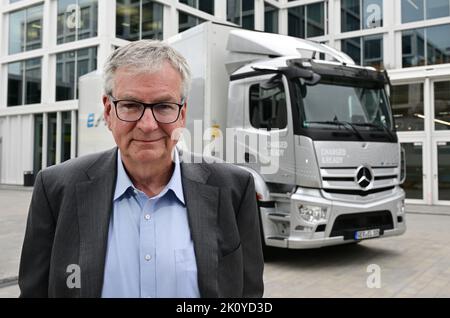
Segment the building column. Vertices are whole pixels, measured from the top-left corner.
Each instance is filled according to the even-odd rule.
[[[62,132],[62,114],[61,112],[57,112],[56,123],[56,155],[55,164],[57,164],[61,163],[61,152]]]
[[[329,40],[329,45],[339,50],[340,50],[340,41],[335,41],[336,35],[340,34],[341,28],[341,10],[340,1],[331,0],[326,2],[325,5],[328,4],[328,12],[325,17],[328,19],[328,23],[325,23],[327,30],[326,30]]]
[[[72,110],[71,113],[71,146],[70,157],[71,159],[76,157],[77,155],[77,133],[78,129],[77,124],[78,126],[77,116],[77,112],[76,110]]]
[[[278,26],[279,32],[277,33],[284,35],[288,35],[288,9],[284,8],[279,10],[279,20]]]
[[[255,0],[254,9],[255,26],[255,30],[264,31],[264,0]],[[244,1],[246,0],[242,0]]]
[[[178,18],[178,12],[176,8],[177,0],[172,0],[170,4],[170,6],[164,5],[163,12],[163,39],[167,39],[174,35],[178,34],[178,25],[179,27]]]
[[[98,29],[99,45],[97,49],[97,70],[101,71],[103,67],[105,61],[112,51],[112,41],[115,37],[115,32],[116,28],[115,24],[116,0],[99,0],[98,5],[99,16],[98,23]]]
[[[43,169],[47,167],[47,159],[48,139],[48,113],[43,113],[43,122],[42,141],[42,166],[41,168]]]
[[[393,69],[397,66],[401,67],[401,65],[396,65],[396,54],[400,51],[401,53],[401,45],[400,50],[396,50],[396,44],[394,28],[397,15],[397,9],[400,9],[400,1],[383,1],[383,27],[389,31],[383,34],[383,61],[385,69]]]
[[[217,19],[225,22],[226,20],[227,22],[227,1],[225,0],[215,0],[214,7],[214,15]]]

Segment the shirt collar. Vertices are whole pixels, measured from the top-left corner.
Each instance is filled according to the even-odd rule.
[[[157,197],[165,195],[168,190],[172,190],[176,196],[182,203],[183,205],[185,204],[182,186],[181,172],[179,156],[178,152],[176,148],[174,148],[173,158],[175,165],[173,173],[167,185],[166,186]],[[121,197],[130,187],[138,191],[133,184],[125,170],[121,157],[120,151],[118,148],[117,165],[117,178],[115,191],[114,196],[114,201]]]

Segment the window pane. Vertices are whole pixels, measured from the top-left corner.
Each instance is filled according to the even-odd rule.
[[[272,6],[265,4],[265,16],[264,20],[265,28],[264,27],[265,32],[276,33],[278,33],[278,9]]]
[[[429,19],[443,17],[449,16],[450,15],[449,0],[430,0],[426,1],[426,18]]]
[[[377,35],[375,36],[369,36],[363,38],[364,46],[364,57],[363,66],[372,66],[378,69],[383,69],[383,35]]]
[[[446,81],[442,82],[434,82],[434,96],[435,118],[435,130],[450,130],[450,81]]]
[[[18,53],[24,51],[25,47],[25,40],[24,36],[25,32],[25,26],[26,10],[20,10],[22,11],[17,11],[10,14],[9,19],[9,54]]]
[[[441,25],[433,27],[426,28],[427,50],[427,64],[441,64],[450,62],[450,24],[446,25]]]
[[[353,38],[342,40],[341,43],[342,51],[349,55],[355,62],[356,64],[360,65],[361,63],[361,38],[359,37],[355,37],[357,38]]]
[[[412,30],[402,31],[402,63],[403,67],[407,67],[425,65],[425,47],[424,42],[425,36],[424,29],[416,29]]]
[[[182,32],[203,22],[204,22],[204,20],[194,16],[188,14],[181,11],[179,11],[179,32]]]
[[[438,143],[438,183],[439,187],[438,194],[438,200],[450,200],[450,142],[444,143]]]
[[[140,0],[117,0],[116,13],[116,37],[124,39],[134,41],[139,39],[140,9]]]
[[[195,8],[196,8],[196,6],[197,0],[179,0],[179,2]]]
[[[65,43],[81,39],[97,36],[97,10],[98,12],[97,0],[58,0],[58,4],[57,43]]]
[[[402,143],[401,146],[405,149],[406,161],[406,177],[405,181],[402,185],[402,187],[405,191],[407,199],[423,199],[423,177],[422,154],[422,143]]]
[[[23,91],[23,73],[22,66],[23,62],[18,62],[16,63],[12,63],[8,64],[8,100],[7,105],[10,106],[22,105],[23,101],[22,99]]]
[[[412,83],[414,84],[398,85],[392,86],[391,99],[391,105],[393,109],[396,127],[398,131],[424,131],[424,83]]]
[[[69,111],[67,112],[62,112],[61,115],[61,138],[61,156],[60,161],[63,162],[69,159],[70,159],[71,143],[71,112]]]
[[[77,51],[77,71],[75,80],[77,84],[80,77],[90,72],[94,71],[97,67],[97,48],[89,48],[85,49],[82,49]],[[78,84],[77,87],[75,98],[78,98]]]
[[[214,0],[198,0],[198,9],[207,13],[214,15]]]
[[[142,6],[142,39],[163,39],[163,5],[152,1],[144,0]]]
[[[27,17],[26,40],[26,50],[30,50],[37,49],[42,47],[42,30],[43,22],[42,24],[43,14],[43,5],[32,7],[27,9]]]
[[[214,15],[214,0],[179,0],[179,2],[187,5],[213,15]]]
[[[241,0],[227,0],[227,21],[231,22],[238,25],[241,25]]]
[[[97,65],[97,48],[87,48],[76,51],[72,51],[58,54],[57,59],[56,86],[56,101],[75,99],[78,97],[78,85],[77,85],[79,77],[96,69]]]
[[[39,58],[37,59],[27,60],[25,63],[25,79],[26,83],[25,90],[25,104],[41,103],[41,59]]]
[[[345,32],[350,31],[359,30],[361,26],[360,8],[360,0],[341,0],[341,32]]]
[[[321,36],[325,34],[324,19],[324,3],[317,3],[306,6],[307,18],[307,37]]]
[[[33,150],[34,156],[33,165],[34,175],[36,176],[38,172],[42,169],[42,153],[43,119],[43,115],[41,114],[37,114],[39,115],[34,115],[34,152]]]
[[[97,36],[97,32],[98,10],[97,0],[78,0],[78,4],[80,8],[80,19],[78,31],[78,40]]]
[[[404,23],[416,21],[423,20],[424,18],[424,0],[403,0],[401,1],[402,23]]]
[[[250,121],[253,127],[266,129],[275,128],[281,129],[286,127],[287,123],[287,119],[286,98],[282,84],[278,87],[268,89],[264,89],[258,84],[250,86]]]
[[[68,52],[57,54],[56,91],[56,101],[75,99],[75,65],[76,55],[75,51],[70,51],[72,52]]]
[[[79,17],[79,10],[76,4],[76,0],[58,0],[58,18],[57,41],[58,44],[75,41],[76,37],[76,27],[78,23]]]
[[[56,113],[49,113],[47,119],[48,117],[47,138],[47,166],[55,165],[56,161],[56,135],[57,117]]]
[[[244,0],[246,1],[242,1],[242,25],[241,25],[243,28],[253,30],[254,28],[254,1],[250,0]]]
[[[363,28],[366,29],[378,27],[382,27],[383,13],[383,0],[363,0]]]
[[[288,11],[288,35],[301,38],[305,38],[305,22],[304,18],[305,14],[305,9],[304,5],[299,7],[289,8]]]

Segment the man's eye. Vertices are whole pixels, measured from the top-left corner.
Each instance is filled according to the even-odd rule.
[[[160,111],[171,111],[176,110],[177,106],[173,104],[169,104],[161,103],[163,104],[158,104],[154,106],[155,110]]]
[[[127,102],[122,102],[124,103],[120,103],[119,106],[120,107],[124,109],[131,110],[138,109],[142,106],[141,105],[137,103]]]

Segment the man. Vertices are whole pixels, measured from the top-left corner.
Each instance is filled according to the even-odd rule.
[[[19,285],[22,297],[261,297],[263,293],[263,263],[254,185],[251,175],[239,168],[224,164],[195,164],[183,163],[175,146],[177,141],[173,134],[185,125],[190,73],[185,59],[163,42],[142,40],[117,49],[107,60],[104,71],[105,80],[104,117],[117,145],[113,150],[82,157],[43,170],[37,176],[29,213],[19,273]]]

